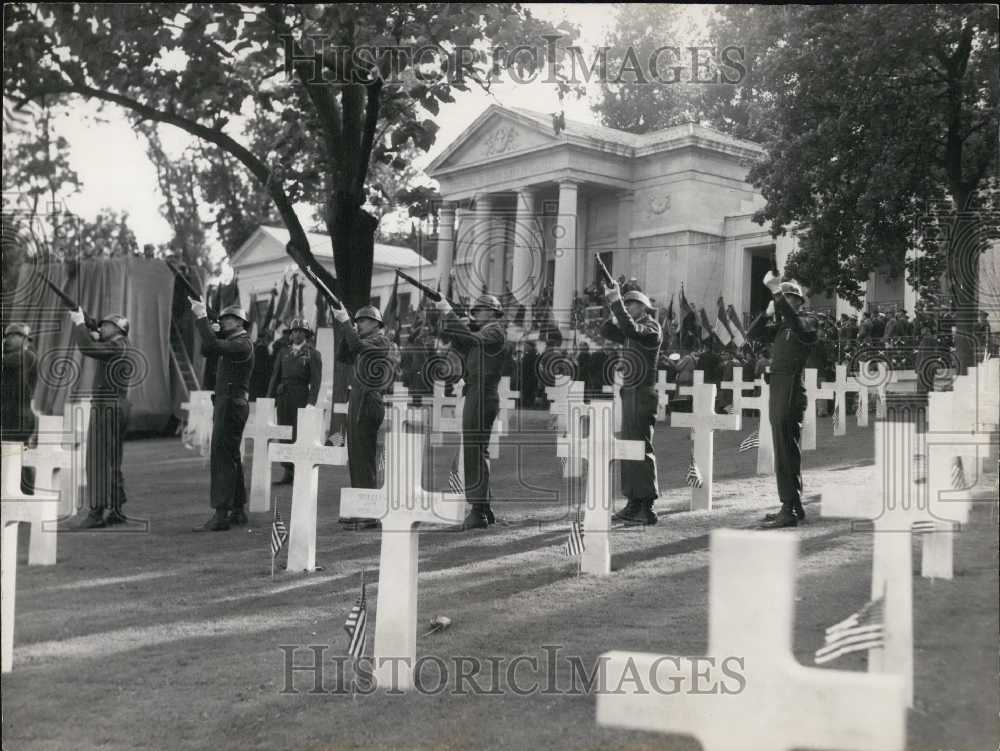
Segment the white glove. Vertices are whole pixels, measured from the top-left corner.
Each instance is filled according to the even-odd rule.
[[[73,324],[76,325],[85,324],[85,315],[81,307],[76,310],[69,312],[69,317]]]
[[[617,281],[612,281],[611,286],[605,286],[605,297],[608,302],[611,303],[618,301],[621,297],[620,286]]]
[[[337,308],[332,310],[332,314],[334,318],[337,322],[342,323],[349,321],[350,317],[349,313],[345,307]]]
[[[203,301],[199,301],[189,297],[189,300],[193,314],[198,319],[207,318],[207,306]]]
[[[219,323],[215,322],[213,322],[210,327],[213,332],[217,334],[220,330],[221,332],[221,327]]]
[[[771,316],[775,315],[775,308],[774,301],[771,299],[766,310],[766,315]]]
[[[451,312],[452,308],[448,300],[442,297],[442,299],[436,302],[435,306],[437,310],[443,313]]]
[[[776,276],[769,270],[765,275],[763,282],[764,284],[773,294],[778,292],[780,288],[781,282],[780,278]]]

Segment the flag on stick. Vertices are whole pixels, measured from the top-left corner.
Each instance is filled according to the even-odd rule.
[[[581,556],[585,548],[583,528],[581,522],[573,520],[567,541],[564,547],[564,554],[569,557],[576,557]]]
[[[740,453],[748,451],[755,448],[759,448],[759,431],[755,430],[746,437],[741,442],[738,449]]]
[[[459,463],[462,459],[460,447],[454,458],[449,472],[448,481],[450,492],[458,494],[464,494],[465,490],[459,471]]]
[[[724,303],[723,296],[720,295],[717,301],[717,318],[713,331],[725,347],[734,339],[727,323],[727,315]]]
[[[362,568],[361,577],[361,594],[349,613],[345,623],[344,628],[349,638],[348,653],[356,660],[364,655],[366,644],[367,607],[365,591],[364,571]]]
[[[839,412],[839,407],[835,398],[833,405],[832,421],[834,432],[838,431],[840,423]]]
[[[271,527],[271,576],[273,579],[276,557],[287,540],[288,536],[288,532],[275,503],[274,516]]]
[[[734,341],[738,347],[742,347],[745,343],[745,332],[740,321],[739,316],[731,304],[727,308],[730,326],[729,327],[731,333]]]
[[[31,134],[35,132],[36,122],[37,106],[31,101],[19,107],[13,101],[4,96],[3,101],[3,130],[7,133],[14,133]]]
[[[703,477],[695,462],[693,454],[691,456],[685,480],[687,485],[691,487],[698,488],[703,487]]]
[[[713,334],[713,328],[708,320],[706,312],[703,307],[699,309],[699,314],[701,326],[701,337],[702,341],[706,341],[710,340]]]
[[[823,647],[816,651],[814,659],[816,664],[825,664],[848,653],[884,647],[884,596],[866,604],[862,609],[840,622],[826,629]]]
[[[967,487],[967,483],[964,471],[964,467],[962,459],[960,456],[955,456],[953,459],[951,471],[951,485],[953,489],[963,489]]]

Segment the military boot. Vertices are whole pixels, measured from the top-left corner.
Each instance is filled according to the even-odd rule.
[[[230,523],[228,517],[228,512],[224,509],[217,509],[212,517],[200,528],[195,528],[195,531],[225,531],[230,529]]]
[[[629,499],[625,507],[620,511],[612,516],[614,520],[635,524],[640,524],[644,523],[643,505],[640,501],[633,499]]]

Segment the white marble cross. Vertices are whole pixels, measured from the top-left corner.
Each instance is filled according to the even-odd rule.
[[[561,433],[566,433],[567,419],[570,403],[584,401],[585,383],[581,381],[572,381],[569,376],[559,376],[556,381],[556,385],[545,387],[546,397],[550,403],[549,412],[556,417],[556,429]]]
[[[913,662],[912,533],[914,524],[938,527],[955,521],[938,516],[944,509],[940,503],[931,507],[926,472],[920,472],[927,447],[913,420],[921,421],[920,410],[901,411],[901,415],[894,420],[877,421],[875,425],[875,467],[858,484],[852,486],[842,481],[821,489],[821,513],[823,517],[868,519],[874,523],[872,566],[872,600],[885,593],[885,648],[869,650],[869,671],[892,672],[903,676],[908,707],[913,705]],[[944,561],[934,561],[929,564],[932,569],[951,564]],[[944,550],[933,546],[926,554],[940,555]]]
[[[378,685],[393,690],[410,690],[413,686],[413,672],[416,662],[419,533],[416,524],[459,524],[464,518],[466,507],[464,496],[424,490],[422,484],[424,437],[421,433],[406,432],[406,423],[423,424],[419,410],[392,403],[387,411],[389,429],[386,434],[384,487],[373,489],[342,488],[339,513],[342,517],[375,518],[381,521],[381,544],[374,652],[374,675]]]
[[[593,400],[590,404],[578,403],[570,405],[567,435],[557,439],[557,456],[567,459],[567,466],[579,467],[585,459],[587,463],[586,488],[584,520],[584,550],[581,561],[581,572],[600,575],[611,574],[610,534],[613,492],[610,462],[616,460],[642,461],[645,455],[643,442],[638,440],[624,440],[616,438],[612,415],[613,404],[606,401]]]
[[[292,502],[286,571],[311,571],[315,569],[317,519],[318,465],[346,465],[348,461],[347,447],[325,447],[324,411],[316,407],[299,408],[295,444],[270,444],[268,449],[270,462],[289,462],[294,464],[294,473]]]
[[[735,363],[733,367],[733,375],[731,380],[720,382],[720,390],[732,391],[732,410],[733,414],[741,414],[742,408],[743,391],[753,388],[754,382],[752,381],[748,382],[743,379],[743,368],[739,363]]]
[[[667,382],[666,377],[668,373],[664,370],[659,370],[657,376],[657,381],[655,388],[657,395],[657,408],[656,421],[661,422],[665,421],[667,417],[667,409],[670,399],[669,394],[676,392],[677,387],[676,383]]]
[[[804,377],[805,393],[807,401],[801,429],[801,450],[816,450],[817,417],[816,408],[816,401],[822,399],[832,399],[834,395],[832,389],[818,387],[818,370],[814,368],[804,368]]]
[[[695,370],[692,375],[693,381],[692,385],[685,385],[677,388],[677,395],[691,395],[694,393],[694,389],[699,386],[704,385],[704,371],[700,370]]]
[[[759,414],[758,429],[758,440],[756,474],[773,475],[775,471],[774,466],[773,437],[769,415],[770,386],[763,377],[756,381],[756,385],[760,387],[761,393],[757,396],[741,396],[742,409],[758,410]]]
[[[383,396],[385,402],[397,402],[407,406],[412,399],[411,391],[401,382],[397,381],[393,383],[392,393],[385,393]]]
[[[214,419],[214,406],[211,400],[213,392],[204,390],[190,392],[189,401],[181,404],[181,408],[188,412],[188,419],[183,431],[182,439],[186,448],[199,451],[202,456],[208,456],[211,448],[211,437]]]
[[[92,403],[90,399],[84,399],[73,401],[67,401],[64,406],[64,428],[71,432],[75,466],[79,468],[77,475],[81,491],[87,484],[86,461],[87,445],[92,408]]]
[[[515,391],[511,389],[511,376],[502,376],[499,383],[498,392],[500,403],[500,409],[502,414],[508,414],[517,408],[517,401],[520,397],[520,391]]]
[[[691,487],[691,510],[712,510],[714,448],[714,430],[740,430],[742,425],[741,414],[721,415],[715,413],[716,385],[703,383],[693,387],[693,403],[691,413],[671,413],[671,426],[691,428],[694,460],[702,476],[702,487]]]
[[[602,386],[603,393],[612,395],[613,410],[614,430],[619,433],[622,429],[623,411],[622,403],[621,390],[624,383],[624,375],[621,369],[615,368],[613,375],[613,384]]]
[[[465,399],[463,393],[464,381],[460,380],[453,385],[453,396],[446,396],[446,383],[442,381],[434,381],[431,408],[431,419],[432,445],[441,445],[444,433],[460,433],[462,429],[462,411]],[[445,416],[445,410],[449,410],[453,414]]]
[[[75,464],[75,443],[72,431],[64,431],[64,417],[60,416],[41,415],[38,419],[36,447],[26,449],[23,456],[23,466],[35,468],[35,487],[47,492],[60,492],[60,519],[68,519],[74,517],[81,505],[80,488],[83,483],[79,475],[81,468]]]
[[[272,441],[292,439],[294,426],[277,425],[274,399],[260,397],[256,400],[252,421],[248,421],[243,437],[244,442],[252,442],[252,465],[249,500],[249,511],[253,513],[270,511],[270,498],[272,466],[269,456],[269,446]]]
[[[964,494],[970,501],[987,501],[995,503],[997,499],[996,446],[996,421],[998,417],[988,411],[992,397],[982,385],[988,382],[989,374],[985,374],[981,368],[968,368],[967,374],[956,378],[949,393],[953,395],[949,420],[953,430],[966,431],[970,434],[967,445],[976,445],[979,449],[967,450],[962,460],[967,481],[974,480],[965,490]]]
[[[3,442],[2,447],[2,474],[0,478],[0,525],[2,529],[2,563],[0,567],[0,633],[0,659],[3,674],[12,671],[13,640],[15,621],[17,562],[18,558],[18,527],[20,523],[30,523],[33,529],[38,525],[46,525],[41,534],[53,547],[53,559],[56,534],[55,524],[59,511],[59,498],[57,494],[38,491],[33,495],[22,494],[20,485],[23,448],[23,444]]]
[[[901,677],[807,667],[797,661],[792,651],[796,582],[798,537],[784,532],[714,530],[710,538],[709,639],[705,658],[615,651],[600,655],[604,682],[597,696],[596,717],[598,725],[694,736],[704,751],[790,751],[794,749],[840,749],[844,751],[903,751],[906,738],[906,714]]]
[[[835,401],[834,407],[837,412],[837,418],[834,422],[833,436],[846,436],[847,412],[847,393],[860,393],[864,388],[858,385],[856,379],[847,377],[847,364],[836,364],[835,369],[836,373],[834,382],[822,382],[821,387],[834,395]]]
[[[863,407],[864,420],[862,424],[860,411],[858,425],[863,427],[868,425],[868,398],[870,392],[874,392],[876,396],[876,419],[885,419],[886,411],[886,397],[888,386],[899,381],[896,373],[890,369],[887,363],[879,361],[872,363],[868,361],[861,361],[859,365],[858,381],[862,388],[859,410]],[[873,363],[875,367],[874,374],[871,369]]]

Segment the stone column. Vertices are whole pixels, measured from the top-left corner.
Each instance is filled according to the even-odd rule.
[[[570,339],[570,319],[573,293],[576,276],[576,267],[578,262],[577,243],[577,215],[578,183],[564,179],[559,184],[559,202],[557,218],[554,230],[555,234],[555,276],[553,290],[553,314],[566,342]]]
[[[520,304],[531,305],[540,293],[544,264],[544,251],[542,245],[542,231],[541,224],[536,214],[536,204],[537,192],[534,187],[524,187],[518,190],[516,209],[511,287],[512,293]]]
[[[439,209],[438,244],[437,251],[437,267],[438,279],[443,289],[447,288],[447,279],[453,267],[455,247],[455,222],[456,210],[454,202],[444,202]]]
[[[463,242],[467,245],[466,251],[469,262],[468,270],[468,280],[463,293],[473,300],[482,293],[484,285],[492,292],[493,270],[492,256],[495,250],[494,214],[496,206],[496,196],[489,194],[484,194],[476,197],[474,210],[466,215],[462,234]]]

